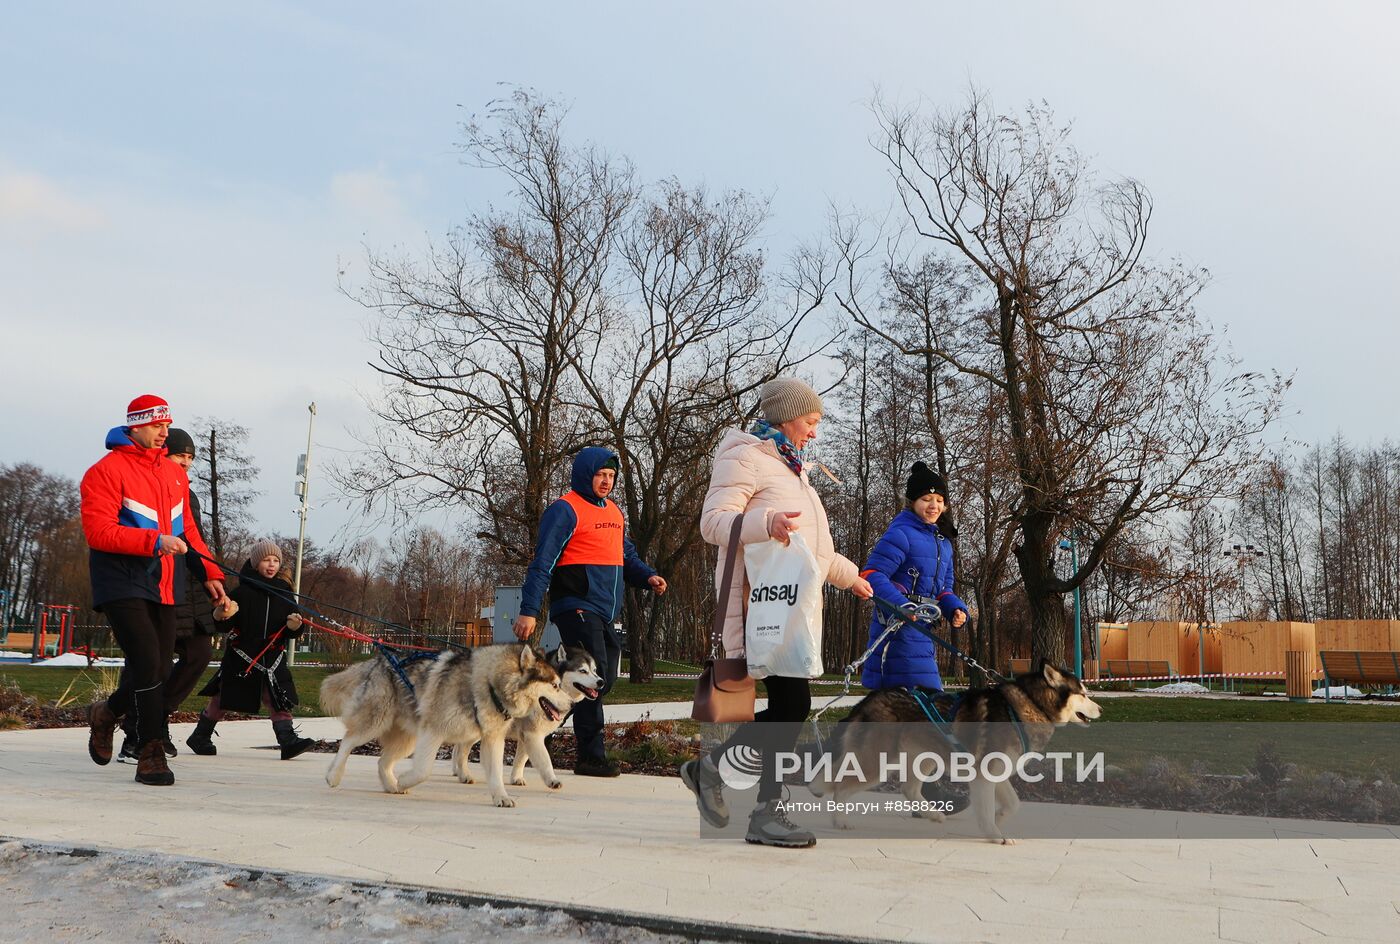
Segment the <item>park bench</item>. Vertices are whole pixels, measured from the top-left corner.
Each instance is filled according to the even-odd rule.
[[[1330,650],[1319,652],[1324,676],[1324,700],[1330,700],[1330,688],[1333,680],[1366,685],[1400,685],[1400,652],[1386,651]]]
[[[1119,659],[1110,659],[1103,662],[1103,678],[1146,677],[1176,677],[1169,660]]]

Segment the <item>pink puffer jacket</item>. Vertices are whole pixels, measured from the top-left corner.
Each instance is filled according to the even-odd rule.
[[[769,521],[775,512],[800,511],[801,515],[795,520],[825,573],[827,582],[841,589],[848,589],[858,577],[858,565],[836,552],[824,507],[805,470],[800,477],[794,474],[780,455],[774,443],[735,429],[727,431],[715,453],[713,470],[701,517],[701,534],[707,542],[719,546],[716,587],[722,579],[729,537],[737,514],[743,516],[740,547],[769,540]],[[728,657],[737,657],[744,653],[744,602],[748,596],[743,559],[736,562],[735,585],[727,605],[722,644]]]

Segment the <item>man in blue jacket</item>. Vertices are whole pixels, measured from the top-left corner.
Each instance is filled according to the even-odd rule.
[[[563,644],[584,647],[597,662],[605,681],[597,699],[578,702],[574,711],[578,775],[611,777],[619,774],[617,765],[607,759],[604,746],[603,698],[615,683],[620,644],[612,628],[622,601],[622,583],[664,594],[668,583],[640,559],[626,535],[622,512],[607,496],[613,490],[620,465],[617,455],[602,447],[586,447],[574,459],[571,476],[571,490],[547,508],[541,520],[537,547],[523,586],[521,609],[512,629],[522,641],[534,633],[546,587],[550,596],[549,618],[558,627]]]

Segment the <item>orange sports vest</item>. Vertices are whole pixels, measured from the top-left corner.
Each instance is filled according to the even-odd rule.
[[[623,550],[624,523],[620,509],[611,501],[605,499],[602,508],[594,504],[571,490],[561,498],[571,506],[577,517],[576,527],[555,566],[580,565],[607,565],[620,566],[624,563]]]

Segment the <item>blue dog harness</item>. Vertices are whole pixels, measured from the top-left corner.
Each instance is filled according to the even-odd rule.
[[[952,732],[952,725],[959,707],[966,693],[957,694],[947,712],[947,718],[938,708],[934,696],[919,688],[906,688],[902,690],[911,697],[927,719],[956,751],[964,749]],[[1013,704],[1007,699],[1007,706],[1020,741],[1022,754],[1028,753],[1030,745],[1022,722]]]
[[[384,658],[405,688],[411,700],[416,704],[416,690],[405,671],[405,667],[425,660],[435,660],[441,655],[441,651],[435,652],[417,652],[405,657],[397,656],[389,645],[375,641],[374,645],[379,654]]]

